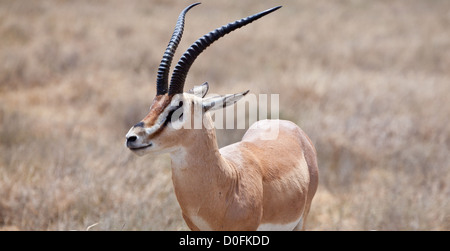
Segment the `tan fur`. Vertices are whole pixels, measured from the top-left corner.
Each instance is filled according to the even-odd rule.
[[[171,97],[166,94],[162,95],[156,96],[150,108],[150,113],[149,111],[148,115],[141,121],[144,122],[145,127],[150,127],[154,124],[158,117],[170,103],[171,101]]]
[[[251,126],[240,142],[219,149],[217,143],[214,129],[184,129],[174,130],[170,128],[165,128],[159,131],[157,135],[148,135],[150,141],[154,144],[155,148],[168,149],[172,159],[172,178],[176,196],[182,210],[183,217],[191,230],[255,230],[262,224],[288,224],[300,219],[305,222],[314,195],[318,185],[318,172],[315,149],[307,135],[296,125],[289,121],[277,120],[265,120],[258,122]],[[201,99],[187,93],[173,97],[181,100],[185,103],[184,113],[190,112],[193,117],[193,106],[201,104]],[[275,140],[265,140],[260,137],[272,132],[262,127],[267,126],[271,128],[276,125],[279,127],[278,136]],[[146,126],[151,126],[151,122],[158,112],[151,110],[148,116],[144,119]],[[171,103],[160,98],[151,105],[159,108],[161,104]],[[213,124],[209,112],[202,116],[207,123]],[[300,229],[305,226],[300,224]]]

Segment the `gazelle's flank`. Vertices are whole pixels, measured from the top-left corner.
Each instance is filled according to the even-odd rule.
[[[209,87],[207,83],[196,87],[187,92],[183,91],[184,83],[189,69],[196,58],[204,49],[224,35],[280,8],[276,7],[223,26],[198,39],[183,55],[173,71],[170,86],[168,84],[168,75],[172,58],[182,36],[185,14],[197,3],[189,6],[181,12],[174,32],[158,69],[157,84],[157,94],[146,117],[131,128],[126,136],[126,146],[137,155],[169,153],[172,160],[172,178],[177,199],[181,207],[183,216],[190,229],[195,230],[284,230],[303,229],[318,183],[318,171],[315,148],[306,134],[293,122],[278,120],[265,120],[257,122],[251,126],[240,142],[219,149],[217,143],[212,119],[208,111],[221,108],[233,104],[244,96],[248,91],[236,94],[204,98]],[[187,123],[192,123],[196,118],[204,121],[201,129],[188,129]],[[278,127],[276,140],[265,140],[273,137],[272,127]]]

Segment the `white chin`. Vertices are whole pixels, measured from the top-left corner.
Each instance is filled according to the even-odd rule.
[[[136,150],[130,149],[131,151],[132,152],[138,156],[142,156],[147,154],[148,152],[148,150],[146,149],[140,149]]]
[[[133,152],[135,154],[139,156],[142,156],[150,153],[154,151],[155,150],[151,148],[154,148],[154,146],[150,146],[148,147],[137,149],[129,148],[129,150]]]
[[[145,148],[139,149],[130,149],[132,152],[138,156],[151,155],[156,155],[163,154],[167,152],[167,149],[158,149],[154,144],[153,146]]]

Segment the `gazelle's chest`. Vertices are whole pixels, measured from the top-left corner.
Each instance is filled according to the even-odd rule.
[[[179,189],[179,187],[175,186],[175,192],[177,199],[182,211],[183,216],[187,224],[191,230],[210,231],[218,228],[213,225],[220,218],[221,218],[218,212],[220,210],[214,210],[210,205],[217,205],[217,203],[212,203],[213,200],[210,198],[209,194],[204,192],[201,193],[189,191],[187,194],[185,190]]]
[[[215,210],[210,207],[204,207],[197,205],[191,205],[189,206],[180,204],[183,214],[184,219],[191,230],[209,231],[216,230],[220,230],[223,225],[223,215],[219,211],[221,210]]]

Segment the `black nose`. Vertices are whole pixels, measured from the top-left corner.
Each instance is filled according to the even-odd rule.
[[[137,140],[137,136],[131,136],[127,138],[127,143],[126,141],[127,147],[130,147],[132,143],[133,142]]]

